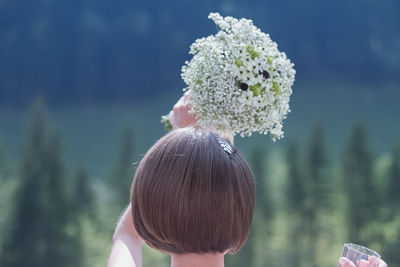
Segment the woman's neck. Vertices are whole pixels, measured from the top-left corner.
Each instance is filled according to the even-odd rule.
[[[171,257],[171,267],[224,267],[224,253],[209,253],[205,254],[172,254]]]

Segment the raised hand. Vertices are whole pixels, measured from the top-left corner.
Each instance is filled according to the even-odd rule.
[[[195,128],[197,120],[194,115],[190,114],[189,115],[190,103],[191,99],[190,98],[190,93],[188,90],[178,101],[174,106],[169,116],[170,121],[173,127],[173,129],[182,128],[190,126],[194,126]]]
[[[186,127],[191,126],[198,128],[197,121],[195,115],[189,114],[190,105],[191,101],[190,94],[190,89],[182,96],[174,106],[172,111],[170,112],[169,117],[171,123],[174,129],[182,128]],[[233,144],[234,140],[233,134],[229,132],[220,132],[216,134],[228,140]]]

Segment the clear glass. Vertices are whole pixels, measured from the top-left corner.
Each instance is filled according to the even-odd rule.
[[[341,257],[345,257],[352,261],[357,267],[359,262],[359,261],[363,259],[367,261],[369,256],[374,256],[378,258],[382,257],[376,252],[370,249],[360,245],[349,243],[345,243],[344,246]]]

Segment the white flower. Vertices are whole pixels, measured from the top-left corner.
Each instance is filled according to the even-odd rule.
[[[182,77],[187,86],[184,90],[191,90],[192,105],[191,112],[197,114],[198,124],[203,127],[216,131],[229,131],[234,134],[238,133],[243,136],[249,136],[254,132],[265,134],[271,134],[273,140],[283,137],[282,122],[289,111],[289,102],[295,75],[294,65],[287,59],[286,54],[279,51],[276,43],[271,40],[268,34],[263,33],[248,19],[237,19],[230,17],[224,18],[217,13],[210,13],[209,18],[213,20],[219,29],[217,34],[196,40],[190,47],[190,52],[194,57],[182,67]]]

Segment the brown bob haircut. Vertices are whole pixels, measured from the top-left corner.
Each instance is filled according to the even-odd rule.
[[[134,225],[140,237],[150,246],[161,251],[175,254],[190,253],[222,253],[227,252],[233,254],[240,250],[247,240],[253,215],[255,194],[255,185],[250,169],[245,161],[234,148],[231,154],[225,151],[216,135],[208,131],[191,128],[184,128],[170,132],[153,145],[145,155],[138,166],[134,179],[131,192],[132,213]]]

